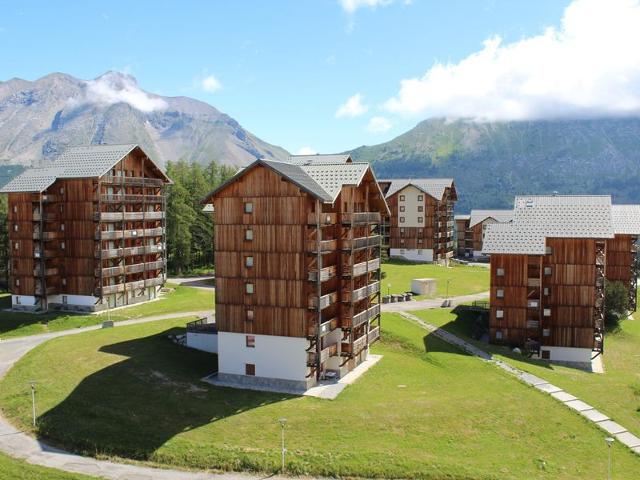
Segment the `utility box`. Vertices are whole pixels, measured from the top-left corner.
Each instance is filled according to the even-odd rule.
[[[437,284],[436,279],[432,278],[420,278],[418,279],[412,279],[411,286],[411,292],[416,295],[435,296],[436,292],[436,288]]]

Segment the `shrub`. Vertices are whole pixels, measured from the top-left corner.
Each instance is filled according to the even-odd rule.
[[[606,281],[605,286],[605,324],[607,328],[616,328],[618,325],[621,319],[625,317],[629,308],[629,304],[628,287],[621,282],[614,282]]]

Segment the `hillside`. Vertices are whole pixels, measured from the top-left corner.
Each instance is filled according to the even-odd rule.
[[[364,146],[351,151],[354,159],[372,162],[378,177],[454,177],[460,198],[455,211],[462,213],[474,208],[490,208],[509,207],[515,194],[540,194],[558,192],[562,194],[594,193],[612,194],[617,203],[640,202],[640,119],[634,118],[617,119],[532,121],[528,122],[477,123],[461,120],[450,122],[439,119],[423,121],[413,129],[386,143],[373,146]]]
[[[258,157],[283,158],[288,154],[284,149],[268,144],[242,128],[237,121],[206,103],[186,97],[165,97],[148,93],[141,89],[132,76],[116,72],[108,72],[94,80],[84,81],[62,73],[51,74],[32,82],[16,78],[0,83],[0,166],[10,164],[27,166],[51,159],[67,145],[95,143],[140,143],[147,152],[161,163],[171,160],[183,159],[204,164],[214,160],[231,165],[244,165]]]

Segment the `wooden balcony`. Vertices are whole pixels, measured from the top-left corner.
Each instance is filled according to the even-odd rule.
[[[115,175],[104,175],[101,179],[102,184],[109,184],[129,186],[163,186],[164,184],[163,180],[154,178],[132,177],[123,176]]]
[[[374,304],[369,308],[357,314],[352,317],[346,316],[341,317],[341,328],[354,328],[374,318],[380,314],[380,304]]]
[[[376,258],[371,260],[358,263],[352,266],[348,264],[343,265],[343,276],[360,276],[372,271],[378,270],[380,267],[380,258]]]
[[[379,224],[381,220],[381,216],[379,212],[355,212],[351,213],[347,212],[342,214],[341,223],[346,226],[350,225],[354,225]]]
[[[162,276],[150,279],[148,279],[144,280],[144,286],[146,287],[157,286],[161,286],[165,283],[166,279],[165,280],[164,275],[162,275]]]
[[[96,232],[96,240],[113,240],[125,238],[125,239],[151,237],[158,237],[163,235],[166,230],[162,227],[155,227],[157,228],[143,229],[117,230],[110,231],[104,230]]]
[[[103,203],[132,203],[136,204],[147,203],[162,203],[163,199],[163,195],[154,195],[132,194],[103,194],[99,197]]]
[[[124,266],[116,266],[114,267],[106,267],[102,269],[102,276],[106,278],[116,276],[120,276],[124,274]],[[96,269],[95,276],[98,277],[100,276],[100,269]]]
[[[371,344],[380,339],[380,327],[374,327],[368,334],[368,343]]]
[[[320,241],[319,250],[322,253],[326,253],[337,250],[337,239],[329,239]],[[318,253],[318,242],[314,240],[307,240],[306,247],[306,251],[309,253]]]
[[[331,292],[333,293],[326,294],[318,298],[317,296],[311,295],[308,300],[308,308],[316,310],[319,308],[322,310],[337,302],[338,300],[338,296],[337,292]]]
[[[106,222],[133,221],[160,220],[165,218],[165,212],[159,211],[152,212],[101,212],[95,215],[99,221]]]
[[[348,290],[343,290],[341,297],[343,302],[348,303],[352,302],[354,303],[380,291],[380,282],[376,281],[376,282],[370,284],[363,287],[357,289],[352,292]]]
[[[338,327],[339,321],[337,317],[331,319],[324,322],[320,325],[319,332],[321,338],[333,330]],[[308,332],[308,336],[315,337],[318,332],[316,332],[316,326],[317,325],[313,324],[309,326]]]
[[[46,294],[47,295],[55,294],[57,290],[56,287],[52,286],[46,286],[43,290],[42,285],[38,284],[37,284],[34,291],[36,295],[41,296]]]
[[[43,268],[37,267],[39,268],[35,268],[33,272],[33,276],[37,277],[44,276],[52,276],[59,275],[60,271],[59,272],[59,268],[55,267]]]
[[[321,364],[327,361],[330,357],[337,356],[338,352],[338,344],[334,343],[322,349],[320,353],[320,362]],[[307,359],[308,365],[312,366],[316,364],[317,356],[317,352],[313,351],[307,353],[309,358]]]
[[[337,270],[336,266],[331,266],[320,269],[320,281],[323,282],[335,278],[337,274]],[[308,276],[308,280],[314,282],[318,280],[318,274],[317,269],[313,271],[309,271]]]
[[[342,343],[341,348],[342,352],[351,355],[355,355],[362,351],[366,347],[368,338],[366,334],[365,334],[360,337],[356,339],[353,343]]]
[[[374,235],[367,237],[361,237],[352,239],[348,238],[342,240],[342,250],[355,250],[370,247],[375,247],[380,245],[382,237],[379,235]]]
[[[320,226],[333,225],[337,223],[337,213],[320,213]],[[308,214],[307,220],[307,224],[311,226],[317,226],[317,214],[312,212]]]

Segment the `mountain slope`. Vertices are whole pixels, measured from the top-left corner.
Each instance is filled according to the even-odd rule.
[[[511,206],[515,194],[541,194],[557,192],[561,194],[612,194],[617,203],[640,202],[640,119],[633,118],[588,120],[559,120],[520,122],[478,123],[461,120],[450,122],[440,119],[427,120],[389,142],[373,146],[364,146],[351,151],[354,159],[372,162],[378,178],[435,176],[454,177],[458,191],[459,199],[456,211],[467,212],[472,208],[498,208]]]
[[[186,97],[164,97],[148,93],[140,89],[132,76],[116,72],[108,72],[94,80],[84,81],[65,74],[54,73],[32,82],[19,79],[0,82],[0,165],[13,164],[30,165],[48,161],[68,145],[94,143],[140,143],[147,152],[161,163],[171,160],[185,159],[192,162],[207,163],[212,160],[231,165],[244,165],[258,157],[275,158],[286,158],[287,153],[284,149],[268,144],[242,128],[234,119],[205,103]]]

